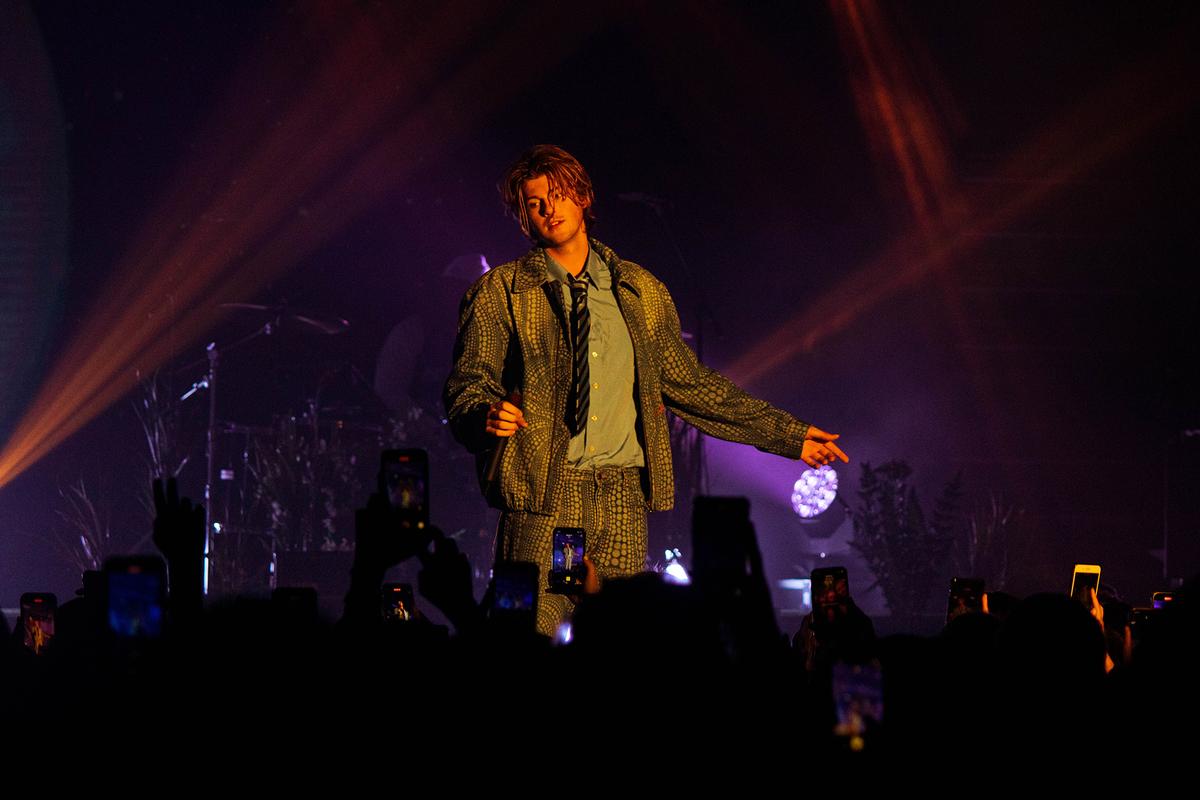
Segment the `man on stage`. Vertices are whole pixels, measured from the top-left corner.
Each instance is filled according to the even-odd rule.
[[[819,466],[847,457],[834,441],[838,438],[753,397],[699,362],[682,338],[677,312],[666,287],[647,271],[586,234],[595,194],[586,171],[572,155],[553,145],[537,145],[521,156],[500,183],[502,198],[535,246],[523,257],[490,270],[468,290],[462,302],[453,366],[443,396],[453,435],[487,466],[499,447],[497,479],[483,484],[490,503],[502,510],[497,558],[539,564],[538,630],[550,636],[573,609],[568,597],[545,593],[552,556],[552,532],[555,527],[582,527],[586,535],[586,551],[601,579],[634,574],[645,568],[647,541],[646,511],[670,510],[674,497],[667,408],[705,433]]]

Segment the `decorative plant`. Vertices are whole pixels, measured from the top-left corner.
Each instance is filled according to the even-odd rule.
[[[77,483],[65,488],[59,487],[59,495],[64,500],[66,507],[55,512],[65,525],[65,531],[56,528],[54,542],[61,555],[82,573],[88,570],[99,570],[107,557],[121,551],[113,540],[107,515],[102,515],[88,492],[84,482],[81,478]]]
[[[992,494],[986,507],[977,509],[971,514],[959,539],[955,562],[958,573],[967,576],[984,578],[989,589],[1004,590],[1007,583],[1010,547],[1024,512],[998,494]]]
[[[148,450],[146,463],[147,475],[138,494],[141,505],[149,520],[153,520],[155,514],[151,486],[155,478],[178,477],[188,462],[189,457],[180,441],[180,405],[171,400],[172,394],[156,373],[141,381],[142,395],[140,400],[134,402],[134,409],[144,433]]]
[[[960,526],[961,475],[947,483],[935,504],[932,516],[928,518],[922,508],[915,489],[909,482],[912,471],[906,462],[894,460],[874,468],[864,462],[859,493],[862,505],[850,511],[855,534],[852,544],[874,574],[893,615],[900,618],[915,618],[924,612],[935,586],[940,586],[946,577],[950,552]]]

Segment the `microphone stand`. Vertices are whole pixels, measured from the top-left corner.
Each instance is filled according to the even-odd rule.
[[[203,595],[208,596],[210,587],[211,558],[214,528],[213,498],[216,469],[216,436],[218,427],[217,412],[217,380],[221,349],[213,341],[206,346],[207,371],[179,398],[182,403],[202,389],[208,390],[208,422],[206,434],[206,473],[204,491],[205,525],[205,538],[202,581]],[[268,322],[257,330],[230,345],[224,350],[234,350],[261,336],[273,334],[276,322]],[[188,366],[196,366],[197,361]]]

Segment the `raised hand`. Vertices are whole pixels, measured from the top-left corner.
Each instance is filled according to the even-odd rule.
[[[369,497],[366,507],[355,511],[356,542],[349,589],[345,598],[343,623],[352,625],[377,624],[382,620],[379,611],[379,593],[385,574],[389,568],[424,550],[435,533],[433,528],[405,527],[403,515],[392,508],[385,495],[374,493]]]

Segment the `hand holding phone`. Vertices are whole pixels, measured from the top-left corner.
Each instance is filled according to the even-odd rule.
[[[379,493],[385,496],[401,527],[424,529],[429,524],[429,480],[428,457],[426,451],[419,449],[391,449],[382,451],[379,478]]]
[[[1087,564],[1076,564],[1073,571],[1070,595],[1091,611],[1093,604],[1093,597],[1091,591],[1098,591],[1101,569],[1099,565]]]
[[[371,495],[365,508],[358,509],[355,514],[355,567],[381,578],[384,571],[428,547],[433,531],[428,522],[428,460],[423,450],[384,450],[381,456],[381,464],[377,479],[377,491]]]

